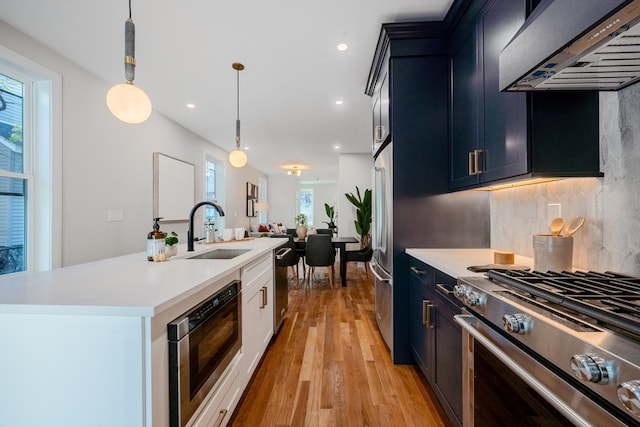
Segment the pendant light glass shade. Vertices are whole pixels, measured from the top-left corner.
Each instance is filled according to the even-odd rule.
[[[126,83],[116,84],[108,91],[106,98],[107,105],[112,114],[121,121],[132,124],[137,124],[146,121],[151,114],[152,110],[152,105],[150,100],[146,93],[141,89],[133,85],[133,81],[135,77],[135,26],[131,18],[131,0],[129,0],[129,17],[125,22],[125,59],[124,57]]]
[[[108,92],[106,98],[107,105],[112,114],[121,121],[132,124],[136,124],[141,123],[147,120],[151,114],[152,110],[152,105],[150,100],[146,93],[141,89],[135,86],[131,83],[121,83],[113,86]]]
[[[244,65],[240,63],[233,63],[231,67],[237,71],[237,108],[236,131],[236,149],[230,152],[228,158],[229,162],[233,167],[237,168],[241,168],[245,166],[248,162],[248,158],[245,152],[240,149],[240,130],[239,107],[239,72],[244,70]]]
[[[230,163],[233,167],[240,168],[244,167],[248,163],[248,158],[245,152],[237,148],[229,153],[228,159]]]

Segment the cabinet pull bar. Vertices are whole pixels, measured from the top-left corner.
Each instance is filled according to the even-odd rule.
[[[434,307],[429,300],[423,300],[422,303],[422,310],[423,324],[425,324],[429,329],[434,328],[434,325],[432,321],[432,310]]]
[[[261,294],[261,303],[262,305],[260,307],[261,309],[266,307],[267,305],[267,289],[266,287],[262,287],[260,290]]]
[[[480,163],[481,160],[482,150],[477,149],[475,150],[474,151],[474,170],[475,174],[480,174],[482,170]]]
[[[412,272],[418,275],[424,275],[425,273],[425,271],[417,268],[413,266],[410,267],[410,268]]]
[[[442,293],[446,295],[452,295],[453,293],[453,291],[452,290],[448,290],[443,284],[436,284],[436,288]]]
[[[219,413],[219,415],[214,426],[216,427],[220,427],[228,411],[227,409],[221,409]]]
[[[475,156],[475,152],[468,152],[468,174],[471,175],[475,175],[474,168],[475,162],[474,158]]]

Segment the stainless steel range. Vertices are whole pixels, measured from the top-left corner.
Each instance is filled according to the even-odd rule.
[[[518,425],[568,425],[640,425],[640,278],[611,273],[581,272],[548,273],[492,270],[484,277],[460,278],[454,290],[455,296],[463,302],[470,314],[457,316],[456,321],[463,327],[465,347],[463,377],[465,406],[463,410],[464,425],[508,425],[510,415]]]

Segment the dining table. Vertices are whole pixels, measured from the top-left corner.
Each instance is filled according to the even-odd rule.
[[[342,286],[346,288],[346,267],[347,263],[346,258],[346,244],[351,243],[360,243],[355,237],[349,236],[343,236],[339,237],[333,236],[332,241],[333,247],[339,250],[340,268],[340,275]],[[306,240],[304,239],[294,238],[296,248],[304,249],[306,246]]]

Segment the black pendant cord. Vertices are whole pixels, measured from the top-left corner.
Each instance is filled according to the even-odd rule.
[[[129,19],[132,19],[131,6],[131,0],[129,0]]]

